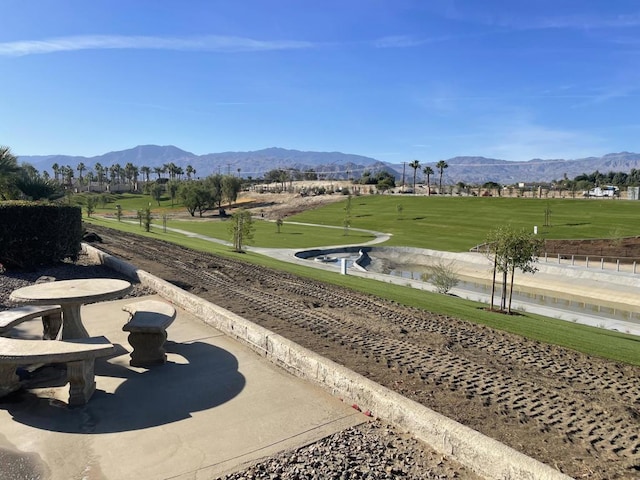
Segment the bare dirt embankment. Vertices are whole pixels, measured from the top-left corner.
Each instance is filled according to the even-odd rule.
[[[628,237],[624,238],[602,239],[576,240],[545,240],[545,249],[548,255],[561,255],[562,257],[569,258],[573,255],[577,257],[589,257],[593,259],[605,258],[614,260],[618,259],[622,262],[631,263],[635,261],[640,263],[640,237]]]
[[[254,216],[262,216],[267,219],[272,220],[279,218],[285,218],[307,210],[320,207],[329,203],[340,201],[346,199],[341,193],[334,193],[330,195],[307,195],[303,196],[299,194],[281,193],[276,194],[272,193],[245,193],[239,197],[237,204],[251,211]]]

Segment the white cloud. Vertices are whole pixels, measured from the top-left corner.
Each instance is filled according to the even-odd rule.
[[[585,97],[585,101],[573,106],[574,108],[588,106],[595,104],[603,103],[614,99],[634,97],[638,97],[638,89],[633,85],[621,86],[609,86],[605,88],[601,88],[597,93]]]
[[[592,29],[625,28],[640,26],[640,15],[636,14],[621,14],[623,15],[608,16],[580,15],[542,18],[529,24],[529,28],[547,28]]]
[[[378,48],[403,48],[419,46],[427,42],[427,40],[421,40],[413,38],[407,35],[398,35],[396,36],[389,36],[378,39],[374,41],[374,46]]]
[[[441,43],[455,40],[476,38],[486,36],[486,33],[482,32],[483,33],[474,33],[451,35],[446,35],[435,37],[424,37],[420,38],[409,35],[399,35],[382,37],[373,41],[373,46],[377,48],[410,48],[424,45]]]
[[[445,19],[468,24],[517,30],[546,29],[581,29],[590,30],[623,29],[632,28],[640,26],[640,13],[635,5],[623,5],[619,2],[608,2],[605,12],[599,2],[574,2],[576,5],[565,5],[561,2],[546,1],[540,0],[532,2],[503,2],[499,5],[494,2],[460,2],[453,0],[445,0],[439,1],[431,0],[426,7],[435,14]]]
[[[224,52],[241,52],[283,50],[313,48],[315,44],[303,41],[266,41],[240,37],[220,36],[211,35],[207,36],[181,38],[171,37],[91,35],[89,36],[75,36],[54,38],[43,40],[31,40],[0,43],[0,56],[18,56],[93,49],[147,49],[170,50],[194,50]]]

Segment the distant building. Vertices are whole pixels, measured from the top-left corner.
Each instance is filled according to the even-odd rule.
[[[589,197],[615,197],[619,196],[619,188],[615,186],[605,186],[601,187],[596,187],[588,191],[584,192],[584,196]]]

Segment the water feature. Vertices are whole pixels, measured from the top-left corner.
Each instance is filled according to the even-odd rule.
[[[550,292],[540,291],[535,292],[522,289],[515,286],[512,299],[514,304],[522,303],[557,309],[581,315],[587,315],[634,323],[640,325],[640,313],[608,306],[599,305],[576,299],[564,298],[559,295],[554,295]],[[429,272],[429,265],[403,264],[382,256],[377,255],[375,251],[370,252],[371,264],[367,267],[368,271],[415,281],[425,281]],[[455,288],[459,295],[463,297],[467,293],[489,297],[491,293],[491,283],[479,281],[475,279],[460,277],[460,282]],[[359,255],[347,252],[333,252],[330,256],[338,258],[347,258],[347,268],[351,267]],[[499,302],[500,282],[496,286],[496,303]],[[338,268],[340,264],[338,260],[334,265]]]
[[[563,298],[553,295],[548,292],[533,292],[521,289],[515,285],[512,299],[514,303],[522,302],[546,307],[555,308],[575,313],[576,315],[585,314],[592,315],[614,320],[626,321],[640,324],[640,313],[611,307],[594,304],[574,299]],[[393,264],[392,268],[388,266],[388,262],[383,259],[379,262],[389,268],[382,268],[381,273],[417,281],[425,281],[425,276],[429,271],[429,267],[422,265],[411,265]],[[491,292],[491,284],[472,280],[461,279],[456,289],[461,291],[490,296]],[[496,285],[496,297],[498,297],[501,286],[501,282]],[[375,266],[378,262],[377,258],[371,265]]]

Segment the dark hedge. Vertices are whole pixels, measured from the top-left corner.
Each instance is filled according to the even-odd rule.
[[[81,250],[82,232],[82,215],[80,207],[29,204],[29,203],[0,204],[0,263],[7,269],[22,269],[29,270],[45,265],[49,265],[67,259],[76,260]]]

